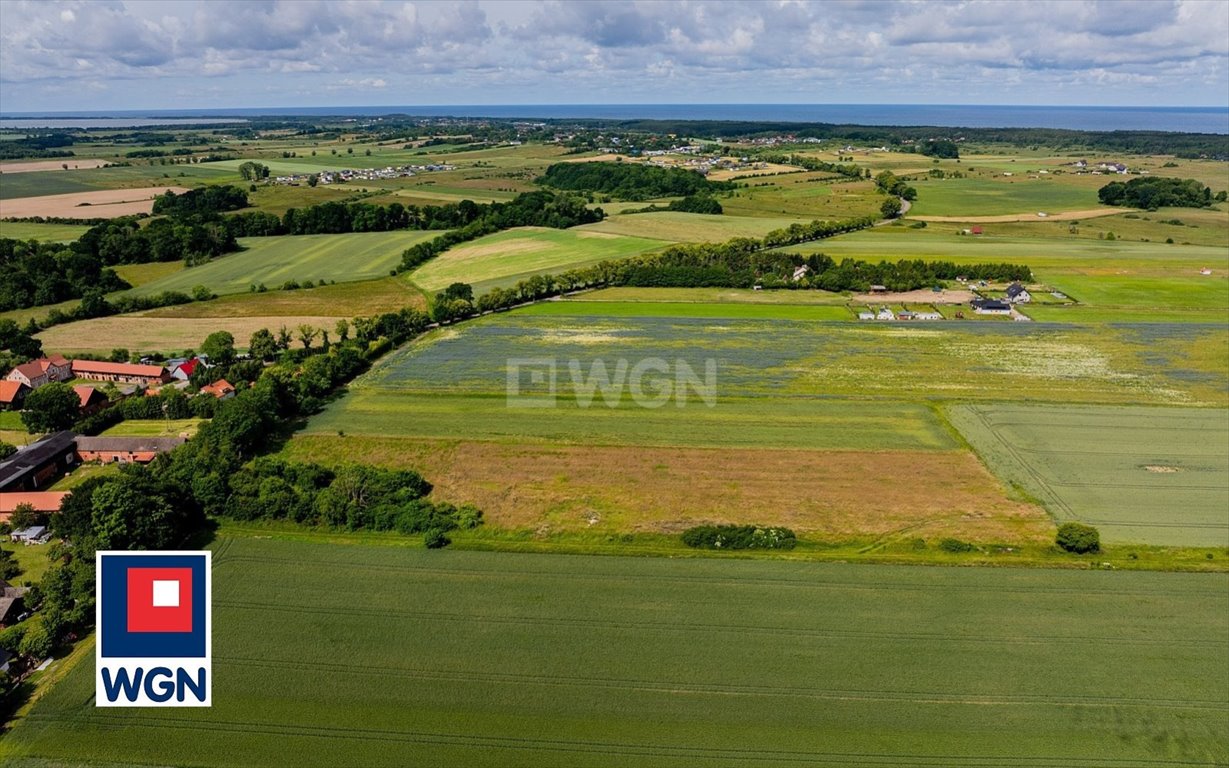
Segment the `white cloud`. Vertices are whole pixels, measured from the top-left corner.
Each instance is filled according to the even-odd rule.
[[[975,98],[1003,103],[1087,99],[1095,103],[1225,103],[1229,98],[1229,4],[1222,0],[1072,0],[925,2],[746,2],[711,0],[584,2],[448,2],[280,0],[68,0],[64,2],[5,0],[0,27],[0,109],[47,108],[52,92],[58,105],[70,90],[47,89],[86,78],[111,84],[112,107],[158,106],[161,95],[187,94],[214,101],[174,106],[230,106],[244,94],[311,94],[315,88],[381,90],[390,103],[812,100],[882,102],[898,99],[949,102]],[[229,83],[215,94],[209,80]]]

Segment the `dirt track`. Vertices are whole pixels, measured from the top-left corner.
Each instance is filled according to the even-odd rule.
[[[52,195],[0,200],[0,218],[55,217],[84,219],[116,217],[151,212],[154,196],[170,191],[180,194],[189,190],[183,187],[167,186]]]
[[[926,216],[922,215],[908,217],[912,220],[931,222],[978,223],[988,223],[1062,221],[1079,220],[1131,212],[1135,209],[1127,208],[1098,208],[1079,211],[1069,211],[1049,213],[1045,216],[1038,216],[1036,212],[990,216]]]

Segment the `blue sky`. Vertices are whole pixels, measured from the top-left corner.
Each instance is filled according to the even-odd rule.
[[[36,111],[430,104],[667,103],[897,103],[1226,106],[1229,102],[1229,0],[922,2],[704,2],[403,2],[98,0],[70,2],[4,0],[0,15],[0,112]]]

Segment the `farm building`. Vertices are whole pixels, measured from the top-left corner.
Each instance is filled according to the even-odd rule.
[[[1011,305],[1004,301],[993,299],[976,299],[970,302],[970,304],[976,313],[981,314],[1009,315],[1012,311]]]
[[[109,402],[107,397],[100,391],[92,386],[84,385],[77,385],[72,388],[79,398],[81,413],[86,416],[91,415],[106,407]]]
[[[0,410],[18,410],[31,388],[23,382],[5,379],[7,380],[0,381]]]
[[[914,314],[914,319],[928,321],[939,320],[943,319],[941,313],[931,310],[929,311],[916,311]]]
[[[860,311],[858,314],[858,319],[863,321],[867,321],[874,320],[876,316],[873,311]]]
[[[797,282],[807,275],[811,268],[805,264],[798,267],[794,270],[792,280]]]
[[[206,364],[201,357],[194,357],[184,360],[169,360],[166,367],[170,374],[170,378],[181,381],[187,381],[196,370]]]
[[[82,462],[98,461],[104,463],[147,463],[153,460],[158,454],[167,452],[184,443],[186,438],[178,437],[76,437],[76,452]]]
[[[46,526],[41,525],[37,526],[32,526],[15,531],[10,534],[10,537],[13,542],[22,543],[28,545],[46,543],[50,538],[50,532]]]
[[[201,388],[200,392],[203,394],[208,394],[222,400],[228,399],[235,396],[236,388],[223,378],[211,384]]]
[[[13,586],[0,578],[0,628],[4,628],[16,622],[16,618],[23,612],[24,596],[27,589]],[[0,668],[7,671],[7,663],[8,657],[6,653],[0,660],[5,662]]]
[[[72,378],[72,362],[59,355],[37,359],[13,368],[6,376],[6,380],[23,383],[32,389],[36,389],[45,384],[53,382],[65,381]]]
[[[70,494],[66,491],[47,491],[43,492],[6,492],[0,493],[0,522],[7,522],[19,506],[28,505],[36,512],[48,514],[59,511],[63,498]]]
[[[21,449],[4,461],[0,461],[0,492],[37,490],[78,462],[75,445],[76,435],[69,431],[62,431],[43,438],[31,445]]]
[[[882,307],[876,315],[876,320],[894,320],[897,318],[890,308],[886,307]]]
[[[72,373],[78,377],[85,379],[150,385],[169,382],[170,377],[165,367],[158,365],[132,364],[82,360],[74,360],[72,364]]]
[[[1007,289],[1006,293],[1008,301],[1012,303],[1027,303],[1031,301],[1031,296],[1027,290],[1020,283],[1016,282],[1011,284]]]

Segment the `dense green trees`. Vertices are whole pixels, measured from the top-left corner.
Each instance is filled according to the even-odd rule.
[[[104,267],[100,260],[61,244],[7,239],[0,239],[0,311],[54,303],[82,297],[87,291],[116,291],[131,287],[111,269]]]
[[[212,214],[242,209],[248,206],[247,194],[243,189],[230,185],[212,185],[195,189],[179,194],[169,191],[154,198],[153,212],[156,216],[163,214],[181,216]]]
[[[67,429],[72,426],[79,416],[80,408],[80,399],[71,386],[53,381],[30,392],[26,397],[21,414],[22,422],[30,433],[45,433]]]
[[[918,153],[928,156],[947,159],[954,159],[959,157],[959,149],[957,144],[953,141],[946,139],[932,139],[916,143]]]
[[[1153,210],[1160,207],[1207,207],[1214,201],[1211,189],[1195,179],[1181,179],[1149,176],[1131,179],[1127,182],[1112,182],[1099,189],[1098,194],[1099,199],[1104,205],[1125,206]]]
[[[1056,545],[1064,551],[1080,554],[1092,553],[1100,550],[1099,531],[1094,527],[1079,523],[1070,522],[1059,525],[1056,536]]]
[[[0,321],[0,369],[7,370],[16,365],[41,356],[42,352],[41,342],[32,335],[38,328],[20,328],[14,320],[3,317]]]
[[[644,200],[661,197],[684,196],[734,189],[736,185],[730,182],[714,182],[693,171],[638,163],[608,162],[585,162],[581,163],[559,163],[549,166],[538,182],[557,189],[599,193],[625,200]]]
[[[695,548],[726,550],[755,549],[774,549],[789,550],[794,548],[797,543],[796,535],[791,529],[782,527],[760,527],[749,525],[703,525],[687,529],[682,535],[682,540],[687,546]]]
[[[270,171],[269,166],[253,161],[247,161],[239,165],[238,170],[242,178],[246,181],[256,181],[268,178]]]

